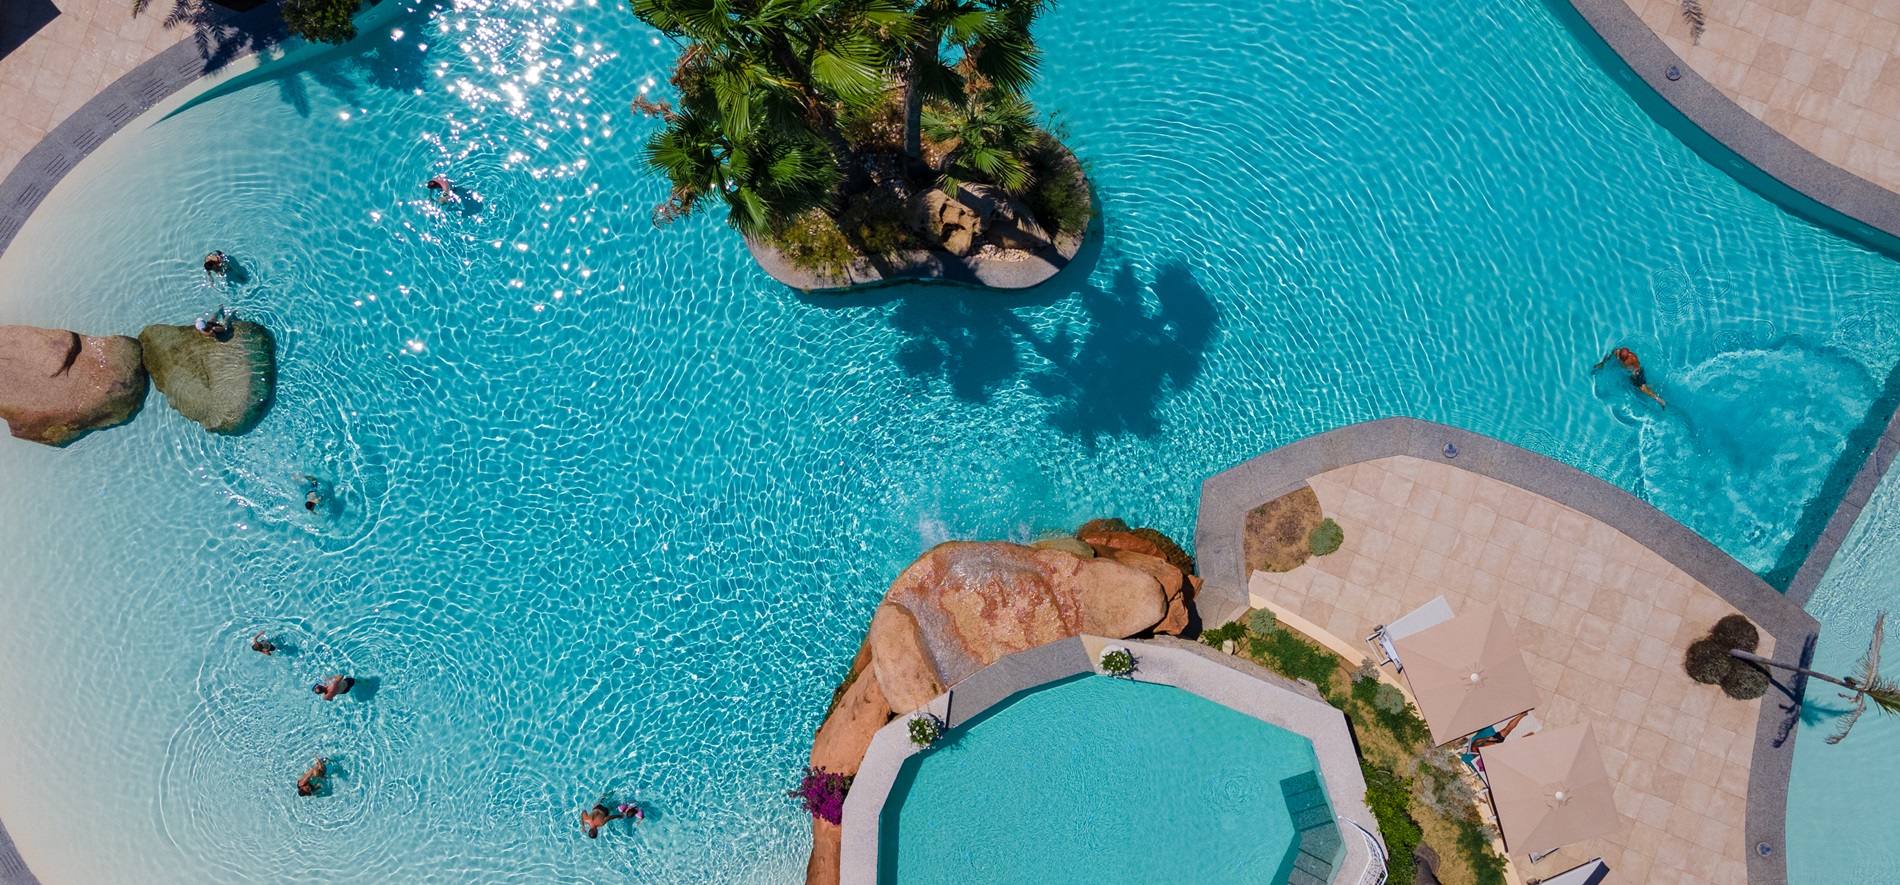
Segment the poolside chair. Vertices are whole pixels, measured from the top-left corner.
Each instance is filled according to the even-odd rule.
[[[1388,624],[1377,626],[1365,640],[1375,653],[1374,658],[1377,664],[1391,664],[1401,672],[1405,669],[1393,644],[1397,640],[1452,619],[1453,613],[1442,594],[1425,604]]]

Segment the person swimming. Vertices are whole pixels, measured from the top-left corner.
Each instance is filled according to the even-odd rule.
[[[432,194],[436,203],[441,204],[456,201],[458,198],[454,191],[452,182],[443,175],[438,174],[427,182],[426,187]]]
[[[277,650],[276,646],[270,640],[267,635],[267,631],[259,631],[251,640],[251,649],[267,656],[274,654]]]
[[[230,265],[230,258],[220,250],[214,250],[203,258],[203,266],[208,278],[222,278],[227,272]]]
[[[322,500],[319,483],[316,479],[306,477],[306,493],[304,503],[305,509],[309,512],[315,512]]]
[[[1666,402],[1648,385],[1639,357],[1626,347],[1619,347],[1591,368],[1593,372],[1602,368],[1613,357],[1629,375],[1631,383],[1641,392],[1656,400],[1660,406],[1666,408]]]
[[[306,797],[313,796],[323,789],[327,775],[327,759],[319,756],[315,760],[314,764],[301,776],[297,784],[298,795]]]
[[[319,695],[323,701],[331,701],[353,689],[355,681],[352,677],[339,674],[333,676],[326,682],[312,685],[313,692]]]
[[[598,803],[581,815],[581,826],[587,837],[591,839],[598,838],[600,828],[614,820],[627,818],[626,814],[609,811],[604,804]]]

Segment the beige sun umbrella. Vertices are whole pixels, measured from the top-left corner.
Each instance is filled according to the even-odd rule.
[[[1461,615],[1392,642],[1404,674],[1436,744],[1449,742],[1536,707],[1540,701],[1533,686],[1531,676],[1509,626],[1495,606],[1474,606]]]
[[[1620,823],[1613,799],[1613,785],[1606,774],[1592,726],[1585,724],[1545,731],[1482,748],[1480,753],[1506,848],[1514,854],[1532,854],[1617,832]]]

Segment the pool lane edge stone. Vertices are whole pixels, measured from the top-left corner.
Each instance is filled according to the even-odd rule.
[[[963,679],[923,708],[953,727],[968,722],[1019,693],[1079,675],[1096,673],[1092,650],[1109,644],[1132,648],[1136,658],[1135,681],[1172,686],[1307,739],[1312,745],[1335,817],[1377,835],[1376,820],[1364,803],[1365,788],[1355,745],[1343,713],[1326,703],[1315,689],[1192,642],[1168,636],[1142,640],[1076,636],[1006,656]],[[878,885],[882,813],[905,762],[920,752],[909,743],[908,716],[899,716],[877,732],[843,803],[840,885]],[[1345,854],[1336,872],[1362,870],[1372,857],[1368,841],[1341,833]]]
[[[1636,496],[1597,477],[1534,452],[1477,433],[1409,417],[1393,417],[1340,427],[1268,451],[1204,480],[1194,550],[1204,586],[1195,603],[1206,624],[1218,625],[1239,617],[1251,607],[1245,566],[1240,553],[1246,513],[1287,488],[1333,469],[1392,456],[1405,456],[1449,464],[1539,495],[1591,517],[1635,540],[1722,598],[1775,638],[1776,649],[1810,654],[1820,626],[1801,606],[1698,534]],[[1782,691],[1773,690],[1760,706],[1750,764],[1743,846],[1749,885],[1786,885],[1785,826],[1795,733],[1790,726],[1801,705]],[[1900,449],[1900,427],[1889,426],[1893,446]],[[1801,696],[1804,680],[1791,685],[1794,698]],[[1766,856],[1754,849],[1763,843],[1772,849]]]

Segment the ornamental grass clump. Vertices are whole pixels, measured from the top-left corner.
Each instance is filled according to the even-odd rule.
[[[1272,632],[1278,627],[1276,614],[1271,609],[1257,609],[1248,615],[1247,623],[1249,628],[1254,634],[1263,636]]]
[[[927,749],[940,739],[944,728],[943,721],[931,713],[919,712],[910,719],[908,725],[910,742],[918,749]]]
[[[1336,552],[1343,543],[1343,529],[1333,518],[1327,517],[1309,533],[1309,545],[1311,553],[1316,556],[1325,556]]]
[[[1759,643],[1759,630],[1745,617],[1736,613],[1720,619],[1705,636],[1693,642],[1685,652],[1684,667],[1687,674],[1698,683],[1719,685],[1729,697],[1739,700],[1751,700],[1763,696],[1769,684],[1767,674],[1760,667],[1734,656],[1733,651],[1752,653]]]
[[[804,807],[815,820],[820,820],[836,825],[841,823],[843,802],[852,782],[852,777],[818,768],[806,766],[799,788],[787,795],[802,800]]]

